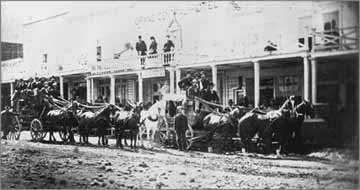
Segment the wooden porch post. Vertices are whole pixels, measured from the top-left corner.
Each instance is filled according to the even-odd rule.
[[[312,98],[312,104],[318,103],[317,102],[317,67],[316,63],[317,65],[315,58],[312,58],[311,61],[311,82]]]
[[[139,100],[139,102],[143,102],[143,81],[142,74],[140,71],[138,74],[138,90],[139,96],[138,94]]]
[[[215,65],[213,65],[211,66],[212,70],[212,81],[214,85],[214,90],[215,88],[218,92],[217,77],[217,66]]]
[[[112,75],[110,77],[110,98],[109,103],[111,104],[115,104],[115,77],[116,76]]]
[[[180,94],[181,92],[181,90],[179,86],[178,85],[179,81],[180,83],[181,77],[181,71],[178,67],[175,71],[176,73],[176,80],[175,84],[176,88],[176,94]]]
[[[87,78],[89,79],[86,79],[86,93],[87,91],[86,97],[86,101],[90,103],[91,101],[91,79]]]
[[[64,77],[63,76],[59,76],[60,90],[60,96],[63,100],[64,96]]]
[[[14,91],[14,83],[12,82],[10,82],[10,100],[11,102],[10,103],[12,108],[14,105],[14,101],[12,100],[11,99],[13,95]]]
[[[260,101],[260,68],[259,61],[256,60],[253,62],[254,66],[254,107],[259,107]]]
[[[304,100],[309,101],[309,72],[310,71],[308,59],[308,55],[307,55],[303,57],[303,65],[304,69],[303,72],[304,76],[303,76],[304,78],[303,83],[304,81],[303,85],[304,87],[303,98]]]

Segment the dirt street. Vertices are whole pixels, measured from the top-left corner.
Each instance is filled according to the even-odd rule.
[[[152,188],[227,188],[246,188],[297,189],[301,188],[352,189],[358,189],[358,176],[359,162],[346,155],[346,151],[326,150],[303,156],[293,156],[279,157],[275,155],[245,154],[241,153],[217,154],[191,151],[186,153],[171,149],[156,148],[152,150],[138,148],[137,152],[127,148],[123,150],[111,147],[115,141],[110,141],[111,146],[107,148],[92,146],[65,145],[30,142],[28,133],[23,132],[20,141],[1,141],[1,188],[64,188],[68,189],[93,188]],[[91,141],[95,144],[96,140],[94,137]]]

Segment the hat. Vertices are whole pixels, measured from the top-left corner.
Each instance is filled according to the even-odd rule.
[[[166,37],[170,37],[169,33],[168,35],[167,33]]]
[[[139,35],[138,38],[141,38],[141,35]]]
[[[149,38],[154,40],[156,39],[152,36]]]
[[[193,78],[192,83],[197,83],[197,81],[198,80],[194,79]]]

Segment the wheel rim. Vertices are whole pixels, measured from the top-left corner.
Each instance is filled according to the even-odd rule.
[[[161,144],[164,144],[166,140],[166,134],[163,132],[159,132],[159,140]]]

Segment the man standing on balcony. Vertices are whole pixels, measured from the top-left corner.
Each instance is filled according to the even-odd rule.
[[[141,36],[138,36],[139,41],[136,44],[136,50],[138,54],[138,56],[141,56],[140,60],[141,62],[141,66],[144,67],[145,57],[147,49],[147,47],[144,41],[143,41]]]
[[[151,43],[149,49],[149,55],[156,54],[157,54],[157,43],[154,37],[152,36],[150,37]]]
[[[172,59],[173,55],[172,53],[168,53],[174,50],[174,44],[170,39],[170,35],[165,36],[167,37],[167,41],[164,45],[163,52],[164,50],[164,64],[167,65],[169,64]]]

